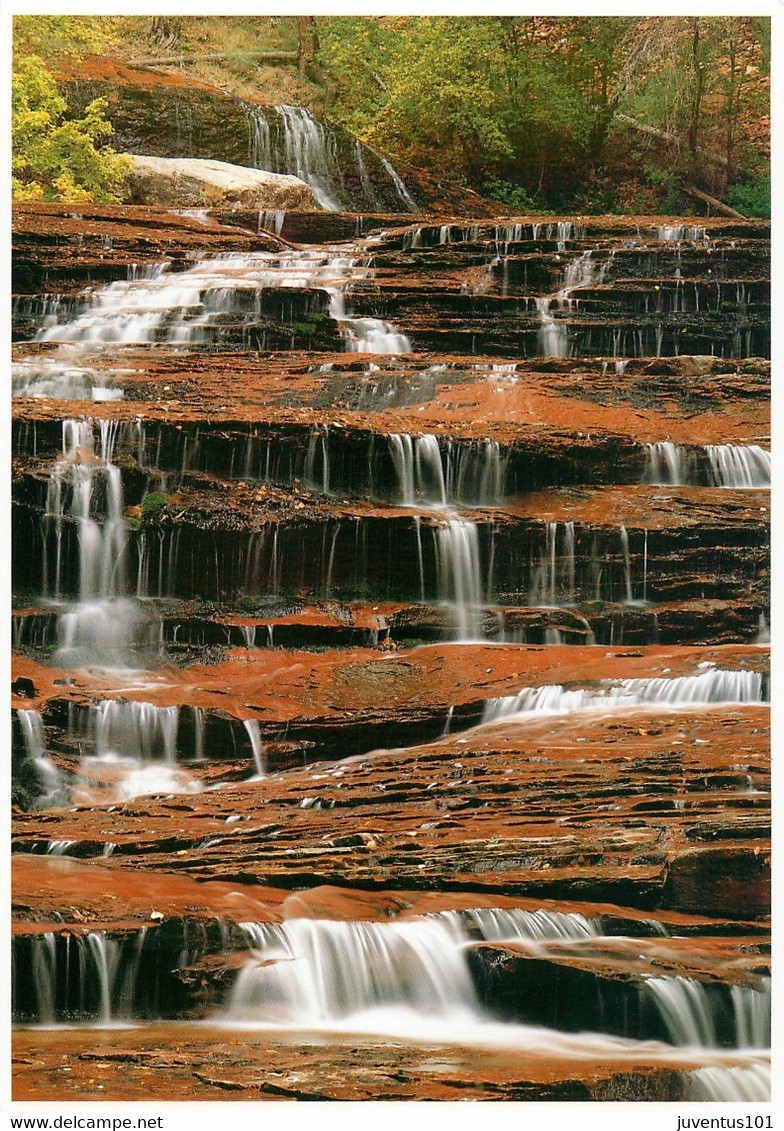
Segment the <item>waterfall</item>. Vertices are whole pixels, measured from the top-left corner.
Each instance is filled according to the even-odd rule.
[[[54,933],[46,932],[31,939],[31,961],[32,981],[37,1004],[37,1009],[39,1022],[44,1025],[53,1025],[56,1019],[57,962],[56,957],[56,941]]]
[[[566,325],[557,319],[552,312],[554,302],[560,307],[571,309],[573,303],[570,297],[573,290],[592,285],[597,273],[591,250],[586,250],[569,263],[565,269],[562,287],[552,296],[535,297],[534,302],[539,315],[538,348],[541,357],[568,357],[570,350],[569,337]],[[573,226],[565,222],[559,222],[556,229],[560,251],[564,250],[565,241],[571,238]],[[534,239],[538,238],[538,225],[534,225]],[[549,225],[547,239],[552,238],[552,225]],[[600,272],[600,281],[607,268],[607,263]]]
[[[529,587],[528,602],[531,607],[556,607],[560,601],[564,604],[574,604],[576,597],[575,529],[573,521],[563,524],[562,552],[559,556],[557,548],[559,526],[557,522],[548,522],[545,527],[545,543],[537,565],[532,566]]]
[[[633,602],[631,579],[631,570],[629,544],[628,533],[624,524],[620,524],[620,536],[622,553],[624,565],[625,604],[632,604]]]
[[[37,803],[40,807],[49,807],[64,803],[64,791],[62,777],[57,767],[47,755],[45,735],[42,716],[38,711],[18,709],[17,714],[25,749],[25,758],[32,766],[38,780],[40,792]]]
[[[118,281],[91,292],[87,309],[71,321],[57,322],[37,334],[37,340],[64,343],[150,343],[158,341],[184,345],[205,344],[221,340],[226,330],[227,315],[246,326],[256,324],[262,316],[265,289],[317,289],[326,292],[331,316],[338,324],[349,352],[405,353],[412,351],[409,339],[388,322],[374,318],[355,316],[346,310],[345,295],[353,282],[367,278],[371,270],[366,259],[342,253],[355,250],[354,245],[334,249],[293,251],[285,253],[225,254],[196,263],[185,271],[161,271],[150,277]]]
[[[670,243],[683,241],[698,242],[704,241],[706,237],[706,228],[698,226],[689,227],[682,225],[660,225],[657,229],[657,237],[660,242]]]
[[[706,447],[714,483],[721,488],[766,488],[771,486],[771,454],[757,445],[741,446],[727,444],[723,445],[710,445]]]
[[[179,722],[179,707],[159,707],[151,703],[117,699],[103,701],[97,705],[82,709],[76,717],[72,731],[76,742],[88,744],[92,752],[83,755],[72,791],[74,798],[88,802],[94,799],[104,800],[107,793],[113,800],[128,800],[138,796],[161,793],[193,793],[202,787],[177,764],[177,749]]]
[[[435,528],[437,583],[439,600],[453,608],[457,640],[468,640],[476,637],[478,630],[477,622],[483,603],[478,536],[478,529],[475,523],[453,518]]]
[[[106,700],[90,710],[98,757],[105,757],[112,753],[146,762],[158,757],[173,765],[177,759],[177,737],[179,725],[179,707],[158,707],[150,703],[120,700]]]
[[[478,445],[448,444],[445,455],[446,465],[445,473],[447,496],[450,501],[464,505],[484,507],[500,507],[504,503],[506,491],[506,475],[509,453],[503,453],[498,442],[487,440]]]
[[[771,1000],[770,981],[766,980],[764,987],[759,989],[734,985],[730,988],[730,993],[735,1022],[736,1044],[742,1048],[768,1048],[771,1042]]]
[[[428,507],[440,507],[457,504],[492,507],[502,506],[504,499],[506,469],[509,454],[502,455],[500,445],[494,441],[486,441],[478,445],[449,443],[443,449],[434,435],[428,434],[416,437],[406,434],[390,433],[387,437],[403,505],[410,506],[419,502]]]
[[[675,1045],[708,1048],[717,1048],[720,1043],[718,1026],[720,1016],[705,986],[691,977],[663,976],[649,979],[643,985],[656,1004]],[[765,989],[734,986],[730,987],[733,1030],[729,1035],[733,1048],[768,1048],[770,1044],[771,997],[769,982]]]
[[[587,250],[567,265],[564,274],[563,288],[556,293],[559,299],[568,301],[568,297],[573,290],[591,285],[595,277],[595,264],[593,260],[591,250]]]
[[[646,466],[644,474],[644,481],[656,485],[687,485],[690,481],[690,469],[689,450],[668,441],[645,444],[646,458]]]
[[[763,697],[763,678],[760,673],[751,671],[733,671],[716,669],[689,676],[673,677],[633,678],[615,681],[602,680],[603,687],[566,689],[561,685],[546,685],[523,688],[517,695],[487,700],[481,723],[493,722],[518,715],[562,714],[587,710],[613,711],[624,708],[643,708],[647,706],[686,708],[701,705],[732,703],[761,703],[766,701]]]
[[[30,949],[30,969],[35,1006],[34,1015],[39,1025],[50,1026],[66,1020],[70,1022],[76,1017],[91,1021],[101,1027],[115,1026],[118,1019],[132,1015],[142,949],[147,931],[143,928],[127,940],[110,939],[104,931],[90,931],[83,935],[72,931],[59,936],[49,932],[31,936],[28,941]],[[14,995],[17,999],[21,991],[15,946],[14,951]]]
[[[417,214],[421,211],[412,198],[402,178],[399,174],[385,157],[380,156],[380,160],[382,165],[389,175],[395,186],[400,198],[405,206],[405,210]]]
[[[581,915],[538,910],[480,908],[442,913],[391,922],[339,921],[291,918],[282,923],[241,923],[253,956],[237,978],[227,1009],[233,1019],[251,1019],[280,1025],[301,1027],[389,1009],[415,1009],[418,1017],[429,1014],[459,1021],[486,1020],[479,1006],[467,962],[466,946],[473,941],[558,941],[585,939],[597,933],[591,923]]]
[[[249,162],[253,167],[296,176],[309,184],[320,207],[332,211],[351,209],[353,197],[360,196],[358,202],[362,211],[377,211],[381,203],[367,168],[369,161],[382,170],[391,190],[402,205],[402,211],[415,213],[420,212],[403,180],[388,160],[348,135],[341,136],[327,124],[319,121],[304,107],[283,104],[268,108],[275,114],[272,123],[266,118],[267,108],[245,104],[249,127]],[[340,150],[350,147],[361,191],[357,194],[356,186],[348,186]]]
[[[329,451],[328,443],[329,435],[328,424],[315,427],[311,433],[305,459],[303,477],[306,484],[312,489],[321,491],[325,494],[329,494],[330,474]],[[320,451],[321,459],[321,480],[317,480],[315,472],[317,451]]]
[[[282,230],[285,219],[285,210],[279,210],[260,210],[258,216],[257,231],[265,230],[271,232],[276,235],[280,235]]]
[[[467,962],[449,925],[434,917],[390,923],[293,919],[281,924],[243,924],[254,959],[240,972],[229,1002],[229,1015],[234,1019],[249,1019],[287,1026],[305,1027],[391,1007],[414,1009],[418,1015],[476,1017],[479,1009]]]
[[[748,1066],[708,1066],[683,1074],[686,1091],[685,1099],[693,1101],[732,1102],[769,1102],[771,1097],[771,1086],[770,1069],[768,1065],[758,1063]]]
[[[347,349],[351,352],[390,354],[403,354],[411,352],[412,346],[409,338],[400,332],[389,322],[374,318],[342,315],[335,320],[342,321],[347,332]]]
[[[709,1048],[717,1048],[717,1040],[714,1016],[704,987],[694,979],[677,977],[649,978],[645,983],[645,990],[651,994],[662,1016],[672,1041],[675,1045]]]
[[[460,912],[444,913],[459,919],[470,937],[477,937],[487,942],[522,941],[534,943],[549,941],[581,941],[599,936],[600,932],[595,923],[579,913],[567,913],[545,910],[527,911],[519,909],[475,908]]]
[[[100,421],[100,458],[94,453],[93,420],[66,419],[62,422],[63,456],[52,465],[47,491],[44,550],[42,557],[42,593],[58,598],[62,596],[62,546],[66,522],[75,526],[78,544],[78,602],[64,608],[59,616],[57,662],[68,667],[83,662],[124,663],[130,647],[155,648],[155,629],[139,605],[128,597],[127,559],[128,539],[121,471],[112,461],[118,434],[117,422]],[[54,541],[54,561],[50,563],[49,546]]]
[[[536,308],[539,314],[540,324],[538,335],[538,344],[540,356],[547,357],[567,357],[569,353],[568,333],[565,325],[557,320],[551,312],[553,299],[546,297],[538,297],[534,299]]]
[[[16,397],[103,402],[124,399],[124,390],[120,384],[123,374],[121,370],[104,369],[100,371],[88,366],[76,364],[76,359],[69,360],[65,350],[61,359],[44,356],[20,359],[12,363],[12,395]],[[59,325],[59,318],[55,310],[50,319],[52,325]]]
[[[108,1025],[112,1019],[112,991],[119,961],[119,944],[112,940],[108,940],[103,932],[91,932],[85,938],[92,956],[98,978],[100,1006],[98,1016],[99,1024]]]
[[[330,210],[340,210],[340,171],[334,134],[318,121],[305,108],[284,105],[274,107],[283,124],[283,161],[287,172],[292,173],[310,185],[320,207]]]
[[[261,739],[260,727],[257,720],[249,718],[242,721],[249,738],[253,755],[257,776],[261,778],[266,776],[266,748]]]
[[[708,484],[722,488],[749,489],[769,488],[771,484],[771,453],[758,445],[726,445],[708,445],[701,449],[708,462]],[[670,442],[645,444],[646,462],[643,481],[658,485],[697,485],[700,481],[697,465],[696,450],[676,445]]]
[[[192,705],[190,709],[193,716],[194,728],[194,752],[193,756],[195,762],[201,762],[207,760],[204,752],[205,734],[205,713],[204,708]]]
[[[403,505],[412,506],[420,499],[427,507],[446,507],[446,488],[440,449],[436,437],[432,435],[413,437],[407,434],[392,434],[388,436],[390,452],[397,477]]]

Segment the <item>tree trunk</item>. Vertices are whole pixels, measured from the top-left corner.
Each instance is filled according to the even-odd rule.
[[[700,30],[699,17],[692,17],[692,64],[694,72],[694,91],[688,135],[688,145],[694,172],[698,170],[698,153],[701,104],[704,82],[704,70],[700,57]]]
[[[173,16],[152,16],[149,38],[156,46],[162,49],[167,49],[175,45],[179,40],[182,27],[182,18]]]
[[[300,72],[309,77],[313,77],[319,70],[316,55],[318,48],[318,39],[315,20],[314,16],[297,16],[298,42],[298,64]]]
[[[710,195],[690,184],[681,184],[680,187],[682,191],[709,205],[715,211],[735,219],[743,220],[748,219],[744,215]]]

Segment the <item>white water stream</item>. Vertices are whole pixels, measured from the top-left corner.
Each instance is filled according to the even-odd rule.
[[[352,285],[370,277],[372,269],[365,246],[357,244],[282,253],[228,254],[200,261],[184,271],[173,272],[164,267],[146,277],[118,281],[95,291],[88,298],[88,309],[74,318],[61,322],[56,311],[49,318],[49,324],[38,334],[39,341],[91,345],[163,342],[190,346],[213,341],[228,318],[251,323],[263,315],[265,290],[312,288],[327,292],[330,314],[338,324],[348,351],[396,354],[410,352],[410,341],[390,324],[379,319],[353,315],[347,307],[346,296]],[[78,373],[73,361],[68,367],[73,380]],[[250,305],[240,303],[240,299],[250,299]]]
[[[600,681],[599,686],[588,688],[566,688],[561,685],[547,685],[523,688],[517,695],[486,700],[482,724],[521,716],[571,713],[577,711],[616,711],[628,708],[644,708],[650,706],[688,709],[697,706],[726,703],[748,704],[765,702],[763,676],[759,672],[714,669],[694,675],[669,678],[659,677]]]
[[[758,445],[707,445],[701,448],[690,448],[664,441],[646,444],[646,464],[643,481],[661,485],[698,485],[707,479],[709,485],[727,489],[762,489],[771,487],[771,453]],[[700,467],[704,467],[704,475],[700,475]]]

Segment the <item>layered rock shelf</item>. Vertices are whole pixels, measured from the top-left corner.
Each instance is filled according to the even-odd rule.
[[[767,1100],[770,992],[769,595],[769,225],[672,217],[509,217],[430,210],[428,187],[356,147],[351,174],[336,134],[333,166],[296,169],[328,211],[21,205],[14,212],[13,528],[13,991],[15,1099],[188,1099]],[[274,169],[287,132],[305,128],[290,107],[235,107],[236,160]],[[158,79],[121,89],[117,110],[121,144],[154,137],[147,101]],[[208,94],[196,96],[189,157],[214,158]],[[174,80],[159,81],[165,113],[182,97]]]

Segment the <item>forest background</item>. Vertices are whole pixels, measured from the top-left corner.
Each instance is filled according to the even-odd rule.
[[[509,17],[383,16],[275,17],[17,16],[14,21],[13,130],[14,197],[24,199],[110,199],[125,166],[111,151],[108,106],[99,99],[78,120],[70,117],[62,83],[79,75],[95,55],[174,71],[249,100],[303,105],[384,152],[403,167],[424,167],[521,212],[676,213],[704,210],[706,194],[750,217],[770,215],[770,20],[765,17]]]

